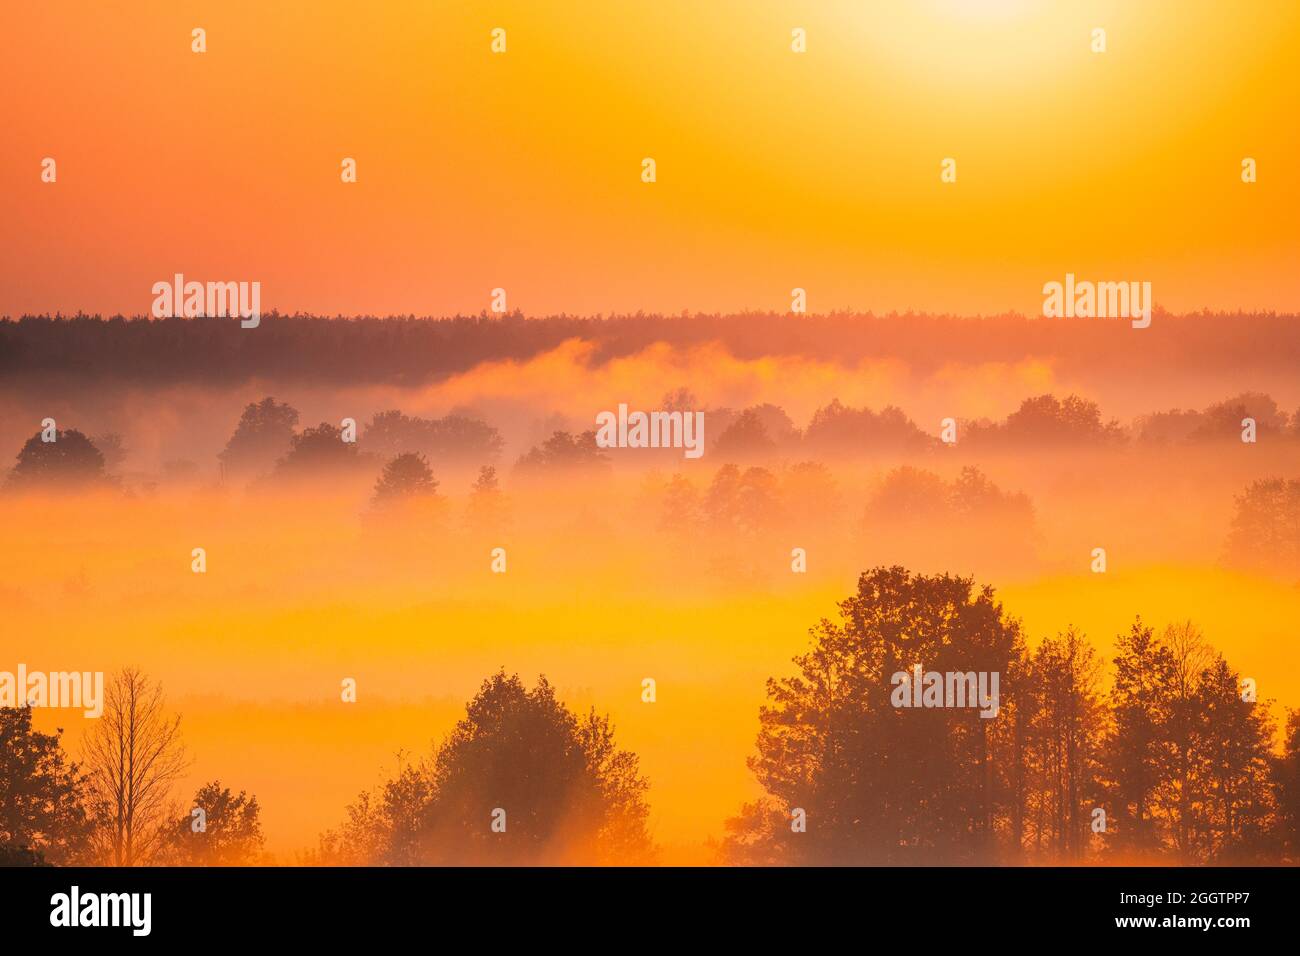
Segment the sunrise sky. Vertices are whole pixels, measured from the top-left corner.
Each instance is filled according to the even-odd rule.
[[[1300,309],[1297,153],[1300,85],[1290,81],[1300,49],[1300,7],[1286,3],[1032,3],[1027,0],[920,0],[904,3],[603,2],[185,3],[154,1],[118,7],[84,3],[17,5],[6,12],[4,151],[0,151],[0,315],[52,311],[147,313],[152,283],[172,276],[261,281],[264,307],[329,313],[478,313],[498,286],[524,313],[787,309],[792,287],[807,288],[809,310],[1039,311],[1043,283],[1064,274],[1152,281],[1156,302],[1168,309]],[[358,160],[358,183],[340,182],[342,158]],[[507,53],[490,53],[492,28],[507,30]],[[940,183],[942,158],[957,160],[957,183]],[[1258,183],[1240,181],[1242,158],[1258,161]],[[657,160],[658,182],[640,182],[642,158]],[[191,53],[192,28],[207,30],[207,53]],[[793,28],[807,30],[807,53],[791,53]],[[43,158],[57,160],[57,183],[41,182]],[[1090,52],[1093,28],[1106,29],[1106,53]]]
[[[109,487],[69,497],[0,495],[0,668],[143,669],[164,684],[194,760],[184,791],[216,777],[263,800],[269,849],[286,863],[344,818],[346,804],[444,736],[489,673],[546,674],[568,705],[607,712],[651,779],[652,830],[670,862],[697,863],[758,785],[749,767],[768,677],[788,674],[816,626],[876,563],[965,574],[994,587],[1033,645],[1071,626],[1086,634],[1106,666],[1137,615],[1158,628],[1191,619],[1279,709],[1300,703],[1299,591],[1288,568],[1240,568],[1223,560],[1236,499],[1254,480],[1300,475],[1300,400],[1293,317],[1179,316],[1145,331],[1024,321],[810,319],[777,316],[720,322],[602,323],[452,323],[269,322],[237,342],[205,323],[4,323],[0,346],[0,482],[47,415],[120,452]],[[332,316],[482,313],[499,287],[524,315],[789,311],[792,288],[807,290],[807,310],[1041,314],[1044,283],[1063,279],[1148,282],[1162,309],[1299,313],[1300,3],[1278,2],[999,0],[517,0],[59,2],[10,5],[1,17],[0,317],[49,312],[148,315],[157,281],[260,281],[262,310]],[[461,527],[480,462],[431,462],[453,522],[377,529],[370,514],[378,469],[296,485],[228,478],[218,461],[247,405],[271,395],[294,406],[300,429],[400,409],[409,416],[478,416],[505,438],[496,464],[515,522],[480,542]],[[790,512],[758,538],[673,527],[664,502],[679,468],[706,497],[729,452],[697,462],[619,458],[614,473],[528,484],[514,464],[561,429],[579,435],[604,408],[655,407],[679,387],[714,421],[769,402],[789,415],[793,439],[762,460]],[[1048,394],[1093,400],[1125,442],[934,445],[914,459],[862,442],[827,454],[797,436],[827,404],[900,409],[931,437],[944,421],[1006,420],[1027,399]],[[1035,509],[1025,540],[939,520],[892,540],[863,515],[894,467],[918,463],[951,483],[968,464]],[[1230,397],[1266,392],[1273,413],[1256,444],[1239,441],[1231,405],[1226,439],[1146,442],[1145,415],[1186,421]],[[409,347],[415,372],[387,364],[404,330],[464,330],[440,355]],[[792,464],[825,456],[838,498],[785,489]],[[60,711],[36,716],[77,754],[90,722]],[[509,545],[510,575],[488,571],[488,547]],[[795,545],[812,555],[807,575],[789,573]],[[661,682],[654,708],[639,697],[646,675]],[[354,708],[338,696],[345,677],[362,688]],[[983,537],[968,555],[953,544],[961,530]],[[1100,545],[1112,555],[1105,575],[1087,563]],[[343,159],[356,159],[358,182],[340,180]],[[210,556],[201,576],[189,564],[198,545]],[[491,52],[493,28],[506,30],[506,53]],[[941,182],[943,159],[956,160],[957,182]],[[656,160],[657,182],[642,182],[642,159]],[[1242,182],[1243,159],[1256,160],[1258,182]],[[206,30],[206,53],[191,52],[193,29]]]

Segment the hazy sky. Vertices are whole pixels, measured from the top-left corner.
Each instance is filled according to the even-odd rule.
[[[1169,309],[1300,308],[1297,152],[1300,93],[1293,67],[1300,48],[1300,6],[1288,3],[1032,3],[1027,0],[785,3],[585,0],[361,4],[331,0],[207,4],[145,0],[129,5],[33,4],[6,10],[4,151],[0,151],[0,314],[52,311],[148,312],[153,282],[172,277],[261,281],[263,307],[328,313],[481,311],[497,286],[524,312],[788,309],[792,287],[806,287],[811,312],[839,308],[1038,312],[1043,282],[1063,277],[1152,281],[1155,301]],[[1258,183],[1241,182],[1242,158],[1258,161]],[[342,158],[357,160],[358,182],[340,182]],[[492,28],[506,29],[506,53],[490,52]],[[939,181],[943,158],[956,159],[957,182]],[[807,53],[791,52],[792,29],[807,30]],[[207,30],[207,53],[191,52],[193,28]],[[643,158],[656,159],[658,182],[641,182]],[[41,182],[43,158],[57,160],[57,182]],[[1106,29],[1106,53],[1091,52],[1093,28]]]

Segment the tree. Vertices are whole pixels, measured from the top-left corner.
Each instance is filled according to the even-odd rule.
[[[1156,799],[1161,812],[1169,822],[1169,839],[1175,854],[1183,864],[1193,862],[1202,850],[1203,838],[1199,817],[1199,777],[1196,773],[1196,750],[1204,729],[1198,701],[1199,683],[1215,657],[1200,631],[1189,621],[1166,627],[1161,638],[1162,644],[1168,648],[1171,662],[1166,705],[1168,712],[1163,734],[1164,766]]]
[[[1288,422],[1287,416],[1268,394],[1256,392],[1246,392],[1210,406],[1201,414],[1199,423],[1189,437],[1199,440],[1229,440],[1240,441],[1244,419],[1248,417],[1255,419],[1258,437],[1263,438],[1284,433]]]
[[[1171,650],[1139,619],[1116,642],[1115,677],[1109,700],[1113,721],[1105,750],[1111,826],[1107,829],[1112,850],[1153,855],[1163,850],[1164,838],[1157,809],[1158,793],[1167,768],[1166,732],[1171,720],[1171,689],[1174,680],[1175,662]]]
[[[1029,755],[1031,803],[1030,826],[1036,853],[1054,860],[1079,860],[1087,851],[1092,821],[1091,809],[1099,806],[1101,794],[1099,771],[1101,742],[1105,732],[1105,714],[1098,693],[1101,666],[1094,651],[1073,628],[1042,642],[1032,657],[1027,691],[1033,698],[1033,717],[1029,729]]]
[[[767,681],[767,703],[761,708],[757,753],[748,763],[767,795],[731,824],[723,855],[735,861],[759,858],[797,863],[852,864],[990,862],[997,858],[998,820],[1006,818],[1011,799],[1006,772],[1011,764],[1007,733],[972,707],[896,708],[891,701],[895,674],[906,674],[918,662],[927,671],[998,674],[1010,678],[1000,689],[1000,702],[1014,695],[1015,663],[1024,651],[1018,623],[1006,619],[990,588],[975,589],[971,578],[913,575],[901,567],[880,568],[861,574],[856,594],[840,603],[840,623],[824,620],[812,630],[813,648],[795,659],[798,675]],[[807,832],[792,833],[792,813],[798,808],[806,813]]]
[[[950,514],[950,490],[941,477],[932,472],[905,465],[891,470],[868,502],[865,519],[869,526],[901,527],[922,520],[946,520]]]
[[[1117,421],[1103,421],[1097,403],[1072,394],[1060,400],[1051,393],[1025,399],[1017,410],[1009,415],[1004,423],[968,427],[968,439],[1017,445],[1113,444],[1124,441],[1124,434]]]
[[[439,484],[423,455],[416,453],[406,453],[397,456],[386,464],[376,485],[373,500],[374,505],[381,508],[418,499],[429,499],[436,496]]]
[[[1219,654],[1203,672],[1196,691],[1197,717],[1193,749],[1194,773],[1197,785],[1199,828],[1204,835],[1203,860],[1219,864],[1257,861],[1262,855],[1264,839],[1274,809],[1268,776],[1271,760],[1270,747],[1275,729],[1265,704],[1242,699],[1241,678]]]
[[[38,491],[87,485],[103,481],[105,476],[105,465],[103,456],[90,439],[81,432],[73,429],[55,431],[55,441],[46,442],[39,431],[25,442],[7,479],[7,485],[14,490]]]
[[[1028,496],[1023,493],[1004,492],[976,467],[966,465],[951,486],[948,496],[948,501],[954,515],[961,521],[984,521],[993,520],[1001,522],[1003,533],[1013,533],[1033,523],[1033,508]]]
[[[160,846],[163,820],[171,789],[187,765],[180,734],[180,717],[166,715],[161,684],[151,684],[142,672],[129,667],[116,674],[105,689],[104,713],[93,725],[85,739],[85,764],[89,772],[90,800],[97,824],[96,835],[101,856],[113,866],[132,866],[149,863]]]
[[[103,456],[106,470],[115,471],[126,458],[127,452],[120,434],[113,432],[97,435],[93,440],[94,445],[100,450]]]
[[[499,483],[495,466],[483,465],[471,489],[467,504],[466,521],[470,530],[476,533],[499,533],[509,522],[509,505]]]
[[[215,780],[200,787],[193,798],[192,805],[184,814],[165,825],[161,838],[160,857],[169,864],[192,866],[235,866],[257,862],[261,855],[264,842],[257,798],[241,791],[236,795]],[[196,816],[195,810],[203,812]]]
[[[375,453],[387,459],[409,452],[424,451],[427,440],[427,420],[405,416],[400,410],[394,409],[376,413],[365,427],[361,435],[361,442],[368,453]]]
[[[1134,424],[1143,445],[1177,443],[1187,440],[1196,431],[1202,420],[1201,413],[1195,410],[1175,408],[1167,411],[1153,413],[1137,418]]]
[[[932,534],[944,534],[946,552],[954,563],[984,563],[990,560],[1023,561],[1032,550],[1034,535],[1034,509],[1027,495],[1002,491],[977,468],[965,466],[955,480],[949,483],[933,472],[904,465],[889,471],[866,505],[863,520],[866,535],[888,541],[892,552],[923,562],[931,550],[926,544]]]
[[[878,413],[865,407],[859,409],[845,406],[837,398],[815,412],[804,435],[804,441],[811,450],[829,453],[854,453],[911,452],[923,450],[934,445],[936,440],[922,431],[902,410],[894,406],[887,406]]]
[[[342,431],[331,423],[323,422],[314,428],[307,428],[292,437],[287,454],[277,462],[276,473],[281,476],[306,477],[357,464],[358,459],[358,449],[355,443],[343,441]]]
[[[593,429],[576,435],[563,431],[556,431],[546,441],[530,450],[518,460],[515,467],[519,472],[531,474],[558,473],[571,473],[576,471],[609,469],[609,457],[596,443],[596,434]]]
[[[218,457],[225,471],[234,474],[249,474],[267,470],[290,446],[299,417],[298,411],[286,403],[279,403],[271,396],[246,406],[232,436]]]
[[[778,480],[772,472],[763,467],[749,467],[742,472],[737,466],[729,464],[721,467],[715,475],[703,500],[703,512],[711,528],[724,537],[753,535],[772,527],[779,521],[782,505]]]
[[[680,474],[674,474],[664,488],[658,525],[658,529],[686,537],[695,531],[701,515],[701,504],[700,495],[694,484],[687,478]]]
[[[727,459],[744,460],[763,457],[773,454],[776,450],[776,446],[757,410],[747,409],[721,433],[712,449],[714,453]]]
[[[505,443],[497,429],[470,415],[450,414],[440,419],[430,419],[408,416],[397,410],[388,410],[374,415],[361,435],[361,444],[367,453],[376,453],[387,459],[404,453],[419,452],[438,463],[473,461],[496,461]]]
[[[1235,501],[1235,510],[1227,543],[1228,558],[1235,564],[1277,570],[1290,574],[1300,573],[1300,479],[1276,479],[1256,480]]]
[[[1300,709],[1288,711],[1282,755],[1274,759],[1273,774],[1277,812],[1275,836],[1280,845],[1283,861],[1294,862],[1300,859]]]
[[[323,858],[392,865],[429,864],[643,863],[651,853],[645,797],[648,784],[640,774],[636,755],[617,747],[610,719],[593,711],[580,718],[559,702],[545,677],[530,691],[519,679],[502,671],[486,679],[461,720],[437,749],[432,761],[406,766],[375,795],[364,795],[349,808],[349,819],[342,829],[322,837]]]
[[[660,402],[661,407],[666,411],[691,412],[699,409],[700,405],[698,398],[693,391],[683,385],[664,394]]]
[[[440,746],[431,769],[432,797],[420,820],[425,857],[438,862],[498,862],[525,863],[630,859],[626,854],[647,850],[645,780],[639,776],[636,756],[616,749],[609,720],[593,712],[580,719],[560,703],[544,677],[529,691],[518,678],[500,672],[485,681],[462,719]],[[490,829],[491,815],[497,807],[507,812],[507,832],[497,834]]]
[[[20,708],[0,708],[0,853],[18,863],[25,857],[31,862],[65,863],[73,861],[84,851],[91,827],[83,801],[85,778],[77,764],[68,761],[61,745],[62,729],[48,735],[32,729],[32,708],[25,706]]]

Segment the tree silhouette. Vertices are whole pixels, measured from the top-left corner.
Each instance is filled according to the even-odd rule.
[[[83,433],[74,429],[56,430],[54,442],[46,442],[39,431],[25,442],[7,479],[7,486],[13,490],[35,491],[82,486],[102,481],[106,475],[103,455]]]
[[[1175,663],[1170,649],[1158,640],[1153,629],[1142,624],[1139,618],[1127,633],[1120,636],[1116,643],[1115,676],[1109,702],[1114,722],[1105,748],[1108,795],[1113,836],[1109,844],[1114,851],[1153,854],[1162,849],[1163,839],[1156,810],[1158,793],[1168,764],[1165,734],[1171,718],[1170,688],[1173,681]]]
[[[609,466],[609,456],[596,443],[596,431],[590,430],[577,435],[562,431],[555,431],[546,441],[530,450],[518,460],[515,467],[519,472],[527,474],[570,473],[577,471],[606,470]]]
[[[1162,812],[1169,821],[1169,839],[1175,854],[1183,863],[1195,861],[1200,851],[1196,762],[1195,752],[1200,740],[1202,724],[1198,700],[1200,680],[1213,661],[1213,654],[1198,629],[1189,622],[1167,627],[1160,638],[1169,651],[1172,665],[1167,691],[1168,720],[1163,734],[1167,765],[1158,792]]]
[[[1300,860],[1300,709],[1288,710],[1282,754],[1274,760],[1273,774],[1277,815],[1276,837],[1282,852],[1282,859],[1293,863]]]
[[[879,454],[883,452],[917,452],[933,446],[938,440],[925,433],[900,409],[894,406],[887,406],[878,413],[866,407],[860,409],[844,406],[837,398],[815,412],[804,434],[804,441],[812,451],[833,454]]]
[[[931,471],[906,465],[890,470],[868,500],[862,518],[862,532],[867,537],[888,542],[891,553],[915,561],[925,561],[930,536],[943,534],[950,560],[963,564],[992,561],[1023,562],[1032,553],[1035,534],[1035,513],[1027,495],[1002,491],[978,469],[967,465],[951,483]]]
[[[1203,672],[1197,690],[1197,720],[1192,751],[1199,832],[1203,841],[1201,859],[1215,864],[1255,862],[1263,856],[1266,831],[1273,811],[1273,796],[1267,774],[1271,762],[1270,745],[1275,731],[1266,707],[1242,698],[1240,675],[1229,666],[1222,656],[1218,656]]]
[[[1258,567],[1291,575],[1300,573],[1300,479],[1277,479],[1254,481],[1242,495],[1235,497],[1235,510],[1227,543],[1227,557],[1234,564],[1250,567]]]
[[[77,764],[69,762],[61,746],[61,730],[47,735],[32,729],[32,708],[25,706],[18,708],[0,708],[0,859],[9,859],[9,865],[44,862],[59,864],[73,861],[83,852],[91,827],[83,802],[85,778]]]
[[[397,410],[389,410],[375,414],[362,432],[360,443],[365,452],[376,453],[386,459],[405,453],[421,453],[436,463],[484,461],[493,462],[499,457],[504,441],[497,429],[476,418],[465,415],[451,414],[440,419],[430,419],[408,416]]]
[[[971,708],[903,709],[891,705],[892,676],[919,663],[928,671],[999,672],[1014,686],[1014,663],[1023,652],[1019,626],[1006,618],[991,589],[976,590],[971,579],[947,576],[926,577],[895,568],[877,568],[860,576],[857,593],[840,604],[840,624],[824,620],[812,631],[813,647],[795,660],[799,675],[767,681],[768,703],[761,708],[757,753],[748,763],[768,795],[731,823],[722,853],[733,862],[874,863],[990,861],[994,856],[995,820],[1011,799],[995,753],[1005,746],[994,725]],[[793,810],[806,812],[807,832],[792,831]]]
[[[1201,423],[1202,419],[1201,413],[1193,409],[1176,408],[1166,411],[1156,412],[1138,417],[1134,424],[1142,445],[1178,443],[1189,439]]]
[[[701,518],[701,499],[699,491],[689,479],[680,474],[674,474],[664,488],[658,525],[661,530],[682,536],[687,536],[694,532]]]
[[[588,344],[600,363],[662,345],[691,348],[707,341],[737,357],[792,356],[855,367],[866,360],[894,359],[924,378],[958,354],[973,367],[1016,364],[1031,355],[1053,369],[1061,380],[1076,381],[1102,368],[1134,375],[1153,368],[1196,368],[1206,375],[1285,374],[1294,370],[1295,316],[1284,313],[1195,313],[1159,320],[1164,331],[1137,355],[1117,351],[1109,323],[1065,322],[1047,326],[1038,317],[1010,314],[975,318],[908,313],[805,315],[795,327],[787,314],[745,312],[732,314],[580,316],[444,316],[424,322],[409,316],[328,316],[264,314],[277,333],[249,349],[247,331],[222,318],[172,319],[33,316],[0,320],[0,369],[38,375],[69,372],[88,380],[145,384],[201,381],[230,386],[254,380],[295,380],[334,386],[383,383],[408,387],[440,381],[489,361],[526,361],[577,339]]]
[[[711,451],[715,454],[731,460],[747,460],[770,455],[776,451],[776,444],[770,436],[757,411],[752,408],[741,413],[719,436]]]
[[[1283,434],[1289,422],[1287,416],[1269,395],[1257,392],[1247,392],[1209,406],[1202,412],[1197,425],[1190,434],[1190,438],[1200,440],[1229,440],[1240,441],[1243,427],[1243,419],[1250,417],[1256,420],[1257,436],[1262,437]]]
[[[259,473],[267,470],[289,449],[299,418],[298,411],[286,403],[279,403],[271,396],[246,406],[232,436],[218,457],[226,472],[235,476]]]
[[[510,509],[506,497],[502,491],[495,466],[485,465],[480,468],[479,473],[471,488],[466,513],[466,521],[469,531],[482,534],[502,532],[510,520]]]
[[[113,866],[132,866],[149,863],[159,848],[164,831],[162,825],[171,789],[187,765],[180,737],[180,717],[166,715],[161,684],[151,684],[141,671],[127,668],[114,675],[105,688],[104,712],[87,733],[85,741],[85,765],[89,772],[90,801],[96,821],[96,840],[102,857]]]
[[[160,849],[160,859],[169,864],[192,866],[234,866],[258,862],[264,843],[257,798],[241,791],[236,795],[215,780],[201,786],[194,796],[191,806],[179,817],[164,825]],[[195,810],[202,810],[201,816],[196,821]]]
[[[436,496],[439,483],[435,478],[424,456],[417,453],[404,453],[394,458],[385,465],[376,485],[373,500],[374,505],[381,508],[404,502],[421,499],[429,499]]]
[[[699,400],[694,392],[685,386],[681,386],[664,394],[660,402],[661,408],[666,411],[690,412],[701,409]]]
[[[749,467],[742,472],[737,466],[729,464],[721,467],[715,475],[703,500],[703,513],[709,528],[721,536],[750,536],[775,525],[779,520],[782,506],[778,479],[771,471],[761,467]]]
[[[951,485],[947,499],[954,514],[960,521],[991,520],[1002,522],[1005,529],[1010,532],[1021,529],[1033,522],[1033,508],[1028,497],[1022,493],[1004,492],[977,468],[966,465]]]
[[[276,475],[284,477],[308,477],[352,466],[358,464],[358,449],[355,443],[342,441],[342,430],[329,423],[323,422],[314,428],[307,428],[291,438],[287,454],[276,463]]]
[[[121,435],[113,431],[94,436],[93,443],[100,451],[103,456],[106,470],[114,473],[125,459],[127,452]]]
[[[1105,715],[1098,692],[1100,666],[1093,649],[1072,629],[1057,637],[1044,640],[1032,655],[1026,692],[1031,698],[1027,753],[1030,778],[1030,837],[1037,855],[1057,861],[1080,860],[1086,851],[1092,822],[1090,809],[1100,804],[1100,750],[1105,728]]]
[[[609,719],[593,711],[580,718],[559,702],[545,677],[531,690],[503,671],[486,680],[457,725],[437,749],[431,762],[405,766],[375,795],[364,795],[349,808],[349,822],[322,838],[322,858],[333,861],[363,861],[373,864],[528,864],[590,862],[633,862],[647,859],[652,847],[646,830],[645,779],[641,777],[636,756],[617,747]],[[504,812],[503,828],[492,828],[496,811]]]
[[[867,505],[866,520],[869,525],[887,525],[900,526],[922,519],[947,519],[950,512],[949,488],[940,476],[932,472],[905,465],[891,470]]]
[[[967,439],[983,444],[996,443],[1017,446],[1116,444],[1123,442],[1125,436],[1117,421],[1103,422],[1098,404],[1073,394],[1059,400],[1051,393],[1025,399],[1017,410],[1009,415],[1003,423],[967,427]]]

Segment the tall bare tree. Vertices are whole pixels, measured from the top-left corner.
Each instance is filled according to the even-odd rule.
[[[1195,764],[1196,732],[1202,719],[1197,698],[1202,675],[1214,663],[1214,653],[1202,634],[1191,621],[1166,627],[1162,640],[1172,655],[1173,669],[1169,692],[1169,714],[1165,731],[1168,765],[1158,797],[1162,810],[1170,820],[1175,854],[1183,864],[1194,861],[1203,838],[1198,828]]]
[[[131,866],[148,863],[158,847],[172,787],[188,765],[180,734],[180,717],[166,714],[161,684],[151,681],[139,670],[128,667],[115,675],[106,689],[103,715],[88,735],[85,744],[85,764],[89,774],[92,807],[97,819],[97,842],[104,861],[117,866]]]

